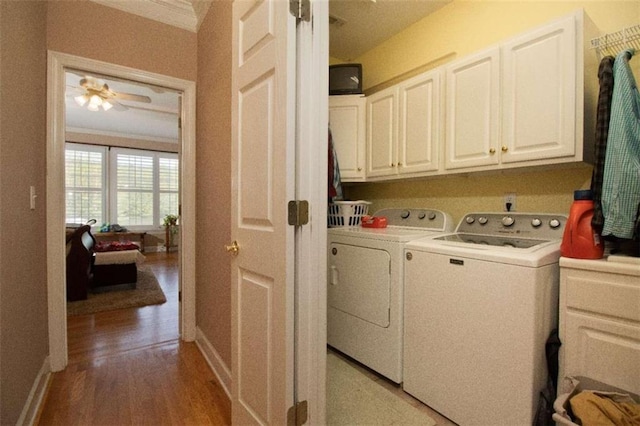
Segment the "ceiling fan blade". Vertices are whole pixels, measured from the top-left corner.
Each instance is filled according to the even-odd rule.
[[[146,103],[151,103],[151,99],[147,96],[132,94],[126,93],[122,93],[114,92],[114,96],[113,97],[119,100],[125,100]]]
[[[109,102],[113,105],[113,109],[117,111],[127,111],[129,108],[126,106],[116,101],[116,100],[112,98],[113,99],[109,99]]]

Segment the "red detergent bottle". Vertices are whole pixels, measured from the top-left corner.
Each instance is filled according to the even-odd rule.
[[[583,259],[599,259],[603,257],[604,249],[604,245],[598,233],[593,230],[591,223],[594,211],[594,204],[591,190],[578,190],[574,192],[574,201],[571,206],[569,216],[565,226],[563,237],[560,249],[563,257]]]

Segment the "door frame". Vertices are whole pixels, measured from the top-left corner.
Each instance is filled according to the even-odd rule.
[[[296,232],[295,351],[295,401],[308,401],[308,424],[319,425],[326,424],[325,415],[326,397],[327,259],[327,215],[328,193],[327,176],[329,116],[328,112],[329,14],[328,2],[321,0],[311,0],[311,22],[299,21],[297,31],[297,121],[296,195],[296,199],[310,201],[309,224],[299,227]]]
[[[188,342],[196,339],[195,289],[195,247],[192,243],[195,239],[195,121],[196,101],[195,82],[176,78],[118,65],[48,50],[47,89],[47,108],[46,213],[47,217],[46,246],[49,344],[49,362],[52,371],[62,371],[68,364],[65,262],[65,202],[64,193],[65,99],[65,68],[71,68],[156,85],[182,92],[183,97],[181,110],[182,128],[182,137],[180,151],[180,189],[181,209],[180,256],[181,312],[180,331],[181,339]]]

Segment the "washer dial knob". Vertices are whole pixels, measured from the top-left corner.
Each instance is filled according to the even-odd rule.
[[[502,223],[505,227],[509,227],[513,225],[515,223],[515,219],[511,216],[506,216],[502,218]]]
[[[532,218],[531,224],[534,228],[538,228],[542,223],[540,219],[538,218],[534,218],[533,220]]]
[[[409,210],[405,210],[401,212],[401,218],[404,219],[405,219],[409,218],[410,214],[410,212]]]
[[[561,224],[559,220],[557,219],[553,219],[549,221],[549,226],[554,229],[559,227]]]
[[[481,216],[478,220],[478,221],[481,225],[485,225],[488,221],[488,218],[483,216]]]
[[[465,220],[467,224],[471,224],[475,222],[475,218],[471,216],[467,216],[465,219]]]
[[[426,213],[423,211],[421,211],[418,216],[419,219],[422,220],[426,217]]]

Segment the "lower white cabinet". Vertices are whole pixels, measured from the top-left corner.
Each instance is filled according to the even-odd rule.
[[[559,334],[561,342],[559,364],[559,393],[567,392],[563,378],[569,376],[583,376],[640,395],[640,258],[631,263],[607,260],[585,260],[560,258],[560,293]]]

